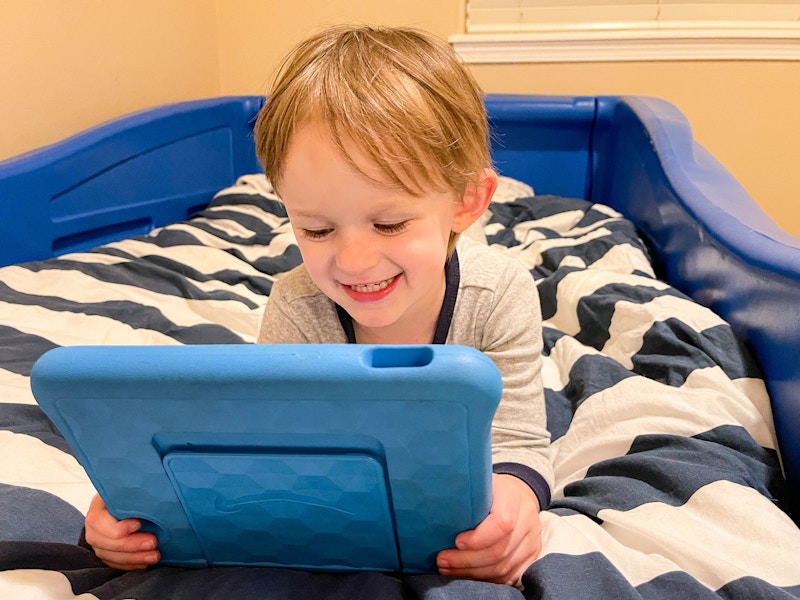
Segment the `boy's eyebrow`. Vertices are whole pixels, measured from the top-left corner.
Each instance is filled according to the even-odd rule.
[[[394,198],[390,198],[376,199],[369,212],[375,217],[383,213],[389,212],[414,213],[420,208],[416,198],[404,200],[392,197]],[[298,207],[289,211],[293,216],[313,218],[320,217],[324,211],[316,211],[312,209]]]
[[[410,219],[412,216],[409,209],[398,206],[395,204],[378,208],[371,213],[371,218],[376,218],[381,216],[385,213],[398,213],[390,215],[392,219],[397,218]],[[292,210],[290,216],[297,218],[315,219],[320,218],[326,218],[318,212],[309,211],[300,209],[301,210]]]
[[[292,215],[296,216],[305,217],[314,217],[318,216],[318,214],[313,212],[300,209],[295,209],[290,211]]]

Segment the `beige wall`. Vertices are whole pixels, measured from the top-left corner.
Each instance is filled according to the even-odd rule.
[[[0,76],[6,84],[0,98],[0,159],[46,144],[118,115],[165,102],[226,94],[263,93],[279,58],[297,41],[322,25],[340,22],[374,22],[422,26],[444,37],[463,30],[462,0],[396,0],[390,3],[361,0],[141,0],[136,3],[94,0],[32,0],[28,2],[0,1],[3,17],[0,21]],[[782,228],[800,238],[800,203],[793,200],[800,186],[800,121],[794,82],[800,81],[800,62],[636,62],[618,63],[473,66],[474,73],[486,91],[561,94],[638,94],[662,97],[676,104],[689,118],[697,138],[731,171]]]
[[[220,91],[219,60],[215,0],[139,0],[132,2],[93,0],[0,0],[0,80],[4,84],[0,96],[0,159],[52,142],[113,117],[146,107],[175,101],[219,95]]]
[[[461,30],[460,0],[397,0],[393,2],[376,2],[372,0],[299,0],[292,2],[281,0],[220,0],[218,5],[220,26],[222,85],[225,93],[244,93],[263,92],[279,60],[293,45],[321,27],[338,23],[377,23],[389,25],[405,25],[425,28],[445,38]]]
[[[800,238],[800,202],[796,200],[800,183],[800,115],[797,86],[800,81],[800,62],[678,62],[517,65],[480,65],[472,68],[485,91],[582,95],[631,94],[660,97],[673,103],[687,116],[697,139],[731,172],[756,200],[764,211],[786,231]]]

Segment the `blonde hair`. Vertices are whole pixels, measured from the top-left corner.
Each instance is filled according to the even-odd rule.
[[[384,185],[396,186],[414,195],[420,195],[430,188],[440,191],[454,190],[459,196],[490,165],[488,127],[481,91],[469,71],[461,64],[448,44],[435,36],[415,29],[366,26],[338,26],[324,30],[298,45],[283,62],[255,126],[256,151],[268,177],[278,191],[287,150],[294,133],[300,126],[315,120],[324,125],[344,158],[359,172]],[[363,153],[371,163],[370,175],[354,161],[350,148]]]

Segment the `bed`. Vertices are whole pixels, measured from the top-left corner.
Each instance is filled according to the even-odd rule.
[[[251,567],[195,569],[162,566],[128,574],[104,567],[78,540],[93,488],[68,446],[36,404],[29,387],[30,366],[47,350],[60,346],[90,344],[251,344],[273,282],[301,260],[284,212],[253,156],[252,128],[262,97],[228,97],[164,106],[115,120],[52,146],[0,163],[0,596],[4,598],[599,598],[800,598],[800,368],[800,242],[770,221],[729,173],[695,141],[684,115],[665,101],[639,97],[556,97],[489,95],[486,100],[493,132],[493,157],[503,180],[483,226],[488,243],[523,260],[538,283],[544,320],[544,381],[557,480],[552,503],[543,514],[544,549],[518,588],[420,575],[367,572],[346,575]]]

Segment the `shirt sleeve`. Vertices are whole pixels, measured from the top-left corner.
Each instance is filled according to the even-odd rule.
[[[262,344],[295,343],[309,343],[307,337],[303,332],[300,326],[302,322],[292,313],[291,307],[285,296],[281,284],[277,282],[272,289],[263,314],[257,343]]]
[[[497,365],[503,380],[503,396],[493,421],[493,459],[496,473],[500,465],[505,465],[498,471],[518,476],[526,481],[537,495],[543,509],[549,504],[554,477],[551,454],[550,434],[547,428],[545,399],[541,372],[543,339],[539,297],[533,277],[519,264],[511,262],[495,291],[493,302],[486,319],[482,340],[483,350]]]
[[[288,273],[273,285],[261,321],[258,343],[271,344],[332,343],[346,343],[347,339],[337,316],[334,304],[315,286],[302,264]]]
[[[549,432],[547,426],[544,390],[542,379],[543,349],[541,309],[536,284],[524,265],[510,255],[465,240],[459,247],[462,277],[448,343],[469,345],[485,353],[497,366],[503,380],[503,394],[492,423],[492,456],[495,472],[517,476],[528,484],[537,496],[543,509],[548,505],[554,480]]]

